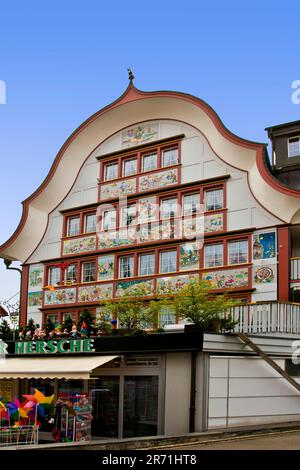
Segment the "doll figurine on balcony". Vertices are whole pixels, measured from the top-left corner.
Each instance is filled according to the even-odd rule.
[[[83,337],[84,338],[88,336],[88,329],[87,325],[85,321],[82,322],[80,333],[82,338]]]
[[[69,335],[73,338],[77,338],[78,336],[78,334],[77,327],[75,323],[73,323],[71,331],[71,335]]]

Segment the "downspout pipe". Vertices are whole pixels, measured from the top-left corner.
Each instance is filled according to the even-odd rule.
[[[195,432],[195,425],[196,403],[196,377],[197,355],[197,351],[191,351],[191,373],[190,394],[190,399],[189,420],[189,432],[191,433]]]

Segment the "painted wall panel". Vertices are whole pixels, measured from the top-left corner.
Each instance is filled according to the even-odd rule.
[[[211,418],[218,417],[226,417],[227,415],[227,399],[225,398],[210,398],[209,403],[209,417],[213,417]]]

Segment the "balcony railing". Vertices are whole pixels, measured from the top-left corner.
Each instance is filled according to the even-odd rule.
[[[290,279],[293,280],[300,280],[300,257],[292,257],[290,261]]]
[[[300,334],[300,304],[273,302],[265,302],[260,303],[241,305],[233,307],[231,313],[233,320],[238,322],[234,329],[235,332],[268,334],[273,333]]]

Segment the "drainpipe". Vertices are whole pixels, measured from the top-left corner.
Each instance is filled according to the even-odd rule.
[[[195,432],[195,424],[196,402],[196,371],[197,355],[197,351],[192,351],[191,354],[191,373],[190,394],[190,399],[189,420],[189,432],[191,433]]]

